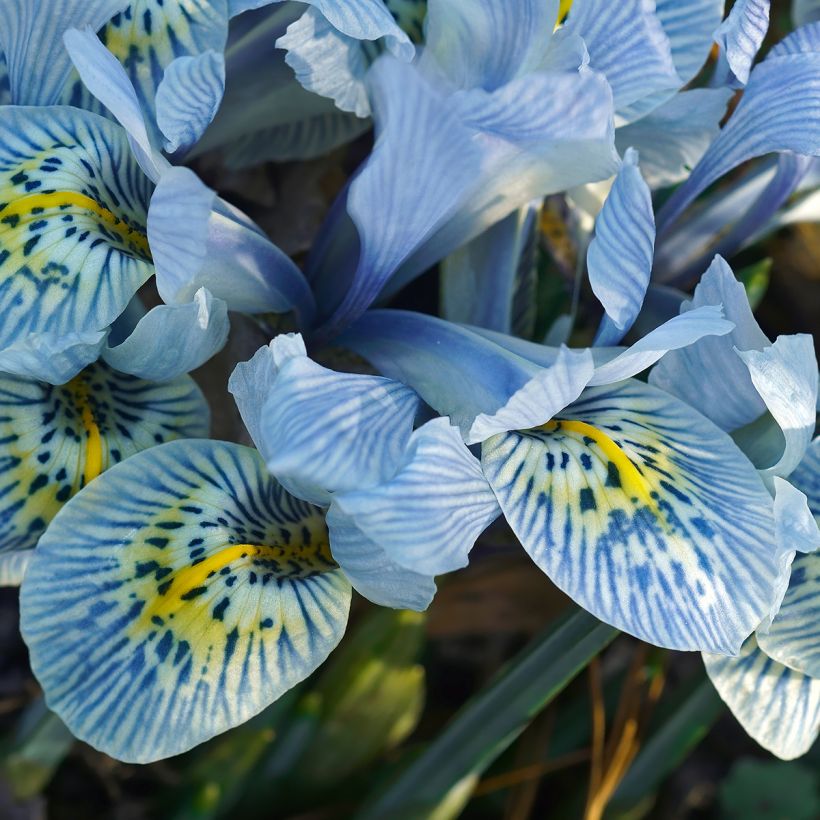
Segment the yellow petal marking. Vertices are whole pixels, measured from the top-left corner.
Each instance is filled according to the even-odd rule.
[[[41,213],[33,213],[35,209],[56,209],[63,213],[70,207],[78,208],[92,213],[108,225],[126,245],[131,244],[149,259],[151,258],[150,250],[146,234],[142,231],[129,225],[122,219],[90,197],[80,193],[68,191],[57,191],[49,193],[40,193],[23,196],[7,204],[0,212],[0,234],[15,229],[3,220],[10,216],[42,218]]]
[[[618,468],[622,487],[627,494],[640,499],[651,509],[657,512],[657,505],[655,499],[651,496],[652,491],[649,483],[630,458],[617,443],[597,427],[582,421],[560,419],[562,420],[552,420],[543,425],[542,429],[548,432],[561,432],[581,439],[586,438],[593,440],[598,449]]]
[[[84,486],[99,475],[103,470],[103,455],[101,434],[91,406],[90,392],[88,384],[80,373],[65,385],[70,393],[80,414],[82,424],[86,434],[86,452],[81,486]]]

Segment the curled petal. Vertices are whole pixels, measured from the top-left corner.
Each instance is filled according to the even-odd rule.
[[[732,84],[745,85],[748,80],[754,60],[768,30],[770,6],[769,0],[739,0],[733,5],[729,14],[715,32],[715,41],[721,49],[721,60],[725,62],[725,68]]]

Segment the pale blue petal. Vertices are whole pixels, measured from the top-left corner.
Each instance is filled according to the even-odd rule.
[[[492,412],[479,414],[470,427],[466,440],[469,444],[479,443],[499,433],[533,427],[546,422],[578,397],[593,375],[594,367],[591,353],[587,350],[573,350],[562,346],[553,365],[543,369],[525,385],[510,396],[505,404]]]
[[[794,670],[820,680],[820,553],[797,555],[792,565],[789,586],[779,610],[770,627],[764,634],[758,632],[757,639],[761,649],[773,659]]]
[[[28,549],[18,552],[4,553],[0,554],[0,587],[18,587],[20,586],[33,554],[34,549]]]
[[[478,537],[500,513],[498,505],[476,459],[465,446],[457,429],[443,417],[427,423],[413,433],[395,476],[375,487],[333,494],[333,506],[348,516],[369,539],[382,547],[389,558],[408,570],[432,576],[452,571],[467,565],[469,553]]]
[[[820,437],[816,437],[811,443],[801,463],[790,475],[790,481],[806,495],[811,511],[816,517],[820,518]]]
[[[706,337],[715,336],[724,336],[732,331],[735,327],[733,323],[724,319],[722,309],[717,305],[698,307],[672,318],[644,336],[623,352],[606,362],[596,366],[594,374],[590,380],[589,386],[611,384],[636,375],[654,364],[670,351],[684,349]]]
[[[415,54],[415,48],[409,38],[399,27],[382,0],[302,0],[322,14],[335,29],[353,39],[373,41],[383,38],[389,50],[398,57],[407,61],[412,60]],[[281,0],[228,0],[230,15],[234,16],[241,12],[258,8]]]
[[[482,445],[482,466],[511,527],[534,561],[560,588],[597,617],[645,641],[667,648],[735,653],[772,606],[781,572],[780,552],[773,548],[772,500],[754,468],[728,436],[689,406],[646,384],[632,380],[610,387],[591,388],[549,423],[538,428],[497,435]]]
[[[225,64],[223,55],[213,51],[206,51],[196,56],[185,56],[175,59],[166,69],[156,94],[156,117],[158,126],[165,138],[164,149],[170,153],[187,150],[200,138],[214,117],[221,102],[225,81]]]
[[[257,452],[239,445],[204,441],[174,442],[134,456],[106,473],[106,481],[92,483],[55,518],[29,566],[21,591],[21,629],[29,649],[33,671],[43,687],[47,702],[77,737],[121,761],[147,762],[178,754],[254,716],[318,667],[341,639],[347,620],[351,588],[330,557],[323,513],[289,496],[268,474]]]
[[[370,487],[385,481],[395,473],[410,435],[418,405],[418,397],[404,385],[382,377],[335,372],[317,364],[305,356],[293,356],[282,363],[262,411],[260,449],[265,455],[269,470],[292,492],[314,503],[329,504],[329,493]]]
[[[303,339],[299,334],[279,334],[269,345],[261,347],[250,360],[237,364],[228,381],[228,390],[233,396],[250,437],[265,459],[270,454],[266,446],[262,425],[262,412],[281,365],[291,357],[307,355]]]
[[[376,297],[389,278],[417,247],[458,210],[480,174],[480,152],[468,129],[458,118],[452,104],[426,83],[417,70],[393,59],[381,57],[370,70],[377,135],[373,154],[351,184],[347,201],[347,209],[358,230],[360,239],[360,258],[351,286],[329,322],[328,336],[360,315]]]
[[[168,164],[155,148],[149,136],[144,116],[131,81],[122,65],[102,43],[91,28],[85,30],[69,29],[63,37],[66,49],[85,86],[126,130],[129,142],[139,165],[153,182],[157,182]]]
[[[0,52],[4,53],[10,88],[10,103],[17,105],[51,105],[58,102],[71,72],[71,60],[63,45],[62,36],[69,28],[89,26],[96,30],[127,5],[129,0],[7,0],[3,1],[3,23],[0,27]]]
[[[793,0],[792,5],[792,18],[795,26],[803,26],[809,23],[820,20],[820,0]]]
[[[2,52],[2,48],[0,48],[0,105],[7,105],[11,104],[11,95],[8,72],[5,58]]]
[[[226,46],[228,26],[227,0],[134,0],[124,12],[115,16],[100,32],[102,42],[121,66],[135,101],[145,118],[145,128],[153,146],[158,147],[164,140],[157,125],[156,96],[167,69],[178,58],[196,57],[209,51],[221,54]],[[99,96],[98,92],[106,87],[104,82],[93,88],[85,88],[78,77],[67,89],[63,102],[91,110],[100,110],[95,97],[105,106],[110,108],[109,101]],[[115,109],[109,109],[118,117]]]
[[[817,521],[805,493],[788,481],[777,476],[772,480],[775,491],[774,502],[774,511],[778,537],[785,545],[799,552],[808,553],[820,550],[820,532]],[[818,518],[820,516],[820,507],[815,506]],[[799,479],[799,473],[795,473]]]
[[[766,411],[766,406],[752,383],[748,369],[734,350],[760,350],[771,345],[753,317],[744,286],[735,279],[727,263],[720,256],[716,258],[696,288],[693,301],[683,309],[707,305],[723,305],[725,317],[736,325],[732,333],[722,337],[706,338],[690,346],[667,354],[651,372],[649,381],[694,407],[724,430],[734,430],[753,421]]]
[[[651,188],[668,186],[682,181],[687,177],[719,132],[719,124],[725,113],[727,104],[733,92],[729,89],[695,89],[678,93],[646,116],[616,130],[616,145],[621,152],[631,145],[639,151],[641,173]]]
[[[637,152],[630,147],[625,153],[622,166],[595,222],[595,236],[589,246],[587,254],[587,265],[590,284],[594,293],[605,309],[607,321],[602,322],[595,339],[595,345],[616,345],[630,329],[640,311],[649,281],[653,258],[655,229],[651,193],[639,170]]]
[[[309,8],[300,19],[289,26],[287,33],[276,41],[277,47],[287,51],[286,62],[293,70],[297,80],[308,91],[332,99],[339,109],[353,113],[360,118],[370,116],[370,106],[365,77],[371,61],[358,40],[343,34],[333,27],[316,8]]]
[[[748,734],[762,746],[781,759],[790,760],[805,754],[815,741],[820,731],[820,678],[813,678],[790,669],[769,658],[757,645],[754,638],[750,638],[739,657],[733,658],[716,655],[704,655],[706,670],[719,694]]]
[[[471,431],[478,417],[483,416],[480,426],[497,430],[505,427],[504,421],[532,426],[546,422],[560,407],[561,397],[581,389],[578,384],[592,375],[592,358],[588,351],[564,351],[559,364],[559,350],[552,349],[549,364],[539,366],[474,331],[428,315],[396,310],[371,310],[363,316],[339,338],[338,344],[353,350],[367,359],[382,373],[413,388],[427,403],[442,415],[447,415],[460,429],[465,440],[471,440]],[[554,379],[561,395],[550,395]]]
[[[296,311],[301,321],[309,325],[314,310],[313,299],[306,281],[296,265],[243,214],[221,200],[189,168],[175,167],[164,172],[152,195],[148,218],[148,232],[156,273],[157,288],[166,303],[190,301],[198,289],[204,287],[234,310],[251,313]]]
[[[787,476],[796,468],[803,458],[814,432],[818,394],[818,367],[812,337],[806,333],[778,337],[774,344],[761,350],[737,350],[737,354],[748,368],[752,383],[772,416],[782,431],[785,442],[782,454],[776,463],[766,468],[763,473],[768,476]]]
[[[132,334],[119,345],[105,349],[102,356],[111,366],[120,371],[155,381],[165,381],[189,372],[203,365],[226,344],[230,328],[226,304],[202,288],[196,293],[192,302],[186,304],[160,305],[149,311],[138,323]]]
[[[14,345],[29,346],[24,340],[32,335],[56,341],[65,336],[69,345],[105,329],[120,315],[138,289],[153,273],[145,226],[151,186],[133,158],[123,131],[115,124],[96,115],[68,107],[5,107],[0,110],[0,303],[0,352]]]
[[[534,312],[534,278],[537,225],[540,203],[533,203],[514,212],[446,258],[441,265],[442,315],[448,320],[482,327],[506,333],[510,333],[529,323],[527,314]]]
[[[802,26],[785,37],[772,48],[768,56],[775,57],[789,54],[808,53],[816,53],[820,48],[820,18],[816,21]]]
[[[89,364],[99,358],[108,334],[106,330],[62,334],[46,333],[29,334],[19,341],[0,351],[0,372],[57,385],[67,382]]]
[[[683,83],[675,67],[669,39],[655,13],[655,3],[651,0],[624,0],[615,4],[609,0],[574,0],[565,28],[582,37],[589,52],[591,69],[604,73],[613,91],[616,114],[623,116],[629,106],[645,98],[663,94],[672,95]],[[631,117],[622,120],[627,123]]]
[[[436,587],[433,577],[404,568],[390,558],[382,547],[366,537],[357,526],[355,521],[332,503],[327,513],[327,525],[329,530],[332,553],[352,585],[359,593],[374,603],[398,609],[426,610],[435,595]]]
[[[163,384],[150,383],[112,370],[103,362],[96,362],[60,387],[28,379],[0,376],[0,438],[3,442],[3,454],[0,460],[0,553],[33,548],[52,518],[72,496],[110,466],[160,442],[187,437],[208,435],[209,424],[208,406],[200,391],[188,376]]]
[[[696,197],[715,181],[744,161],[773,152],[788,151],[812,156],[820,153],[820,53],[771,57],[755,67],[739,105],[720,134],[707,150],[689,178],[676,190],[657,215],[658,231],[666,230]]]
[[[717,68],[718,73],[725,69],[728,73],[728,78],[731,84],[745,85],[748,81],[753,62],[768,30],[770,6],[769,0],[736,0],[729,14],[716,31],[714,38],[721,50],[720,61],[726,66]]]
[[[422,60],[425,70],[431,71],[430,60],[453,86],[462,89],[481,88],[492,91],[539,66],[548,50],[558,14],[558,0],[520,0],[513,4],[499,0],[429,0],[425,26],[425,44]]]

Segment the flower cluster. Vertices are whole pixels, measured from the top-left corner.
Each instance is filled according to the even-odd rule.
[[[810,335],[765,336],[727,259],[784,223],[812,213],[820,149],[820,8],[798,3],[799,27],[758,59],[769,21],[768,1],[737,0],[724,20],[722,0],[311,0],[6,0],[0,45],[0,579],[21,586],[21,628],[49,705],[77,736],[120,760],[145,762],[177,754],[253,716],[321,665],[345,632],[352,589],[381,606],[424,610],[436,595],[435,577],[464,567],[480,533],[502,516],[537,567],[584,609],[621,630],[660,647],[699,652],[717,690],[752,737],[784,759],[805,753],[820,731],[820,445],[817,437],[818,368]],[[232,168],[323,156],[374,128],[372,148],[332,203],[302,268],[194,173],[202,156]],[[190,374],[222,350],[239,315],[254,315],[271,342],[235,366],[228,386],[253,447],[209,439],[209,406]],[[539,259],[556,212],[571,256],[571,309],[538,329]],[[440,309],[416,312],[388,306],[395,295],[422,287],[437,266],[441,284]],[[578,306],[585,283],[599,305],[598,329],[584,336]]]

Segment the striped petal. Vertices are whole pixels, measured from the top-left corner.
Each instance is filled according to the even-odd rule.
[[[510,525],[534,561],[559,587],[597,617],[650,643],[674,649],[735,653],[772,606],[781,563],[772,545],[774,524],[771,498],[753,467],[727,435],[688,406],[641,382],[629,381],[610,387],[592,388],[549,423],[538,428],[499,435],[483,443],[482,466]]]
[[[683,85],[674,64],[669,40],[656,14],[654,0],[625,0],[614,4],[606,0],[574,0],[566,28],[582,37],[589,52],[591,68],[604,73],[613,91],[616,113],[621,118],[631,105],[644,98],[666,93],[669,97]]]
[[[121,463],[75,498],[54,521],[38,548],[22,584],[21,624],[34,671],[44,689],[48,703],[75,735],[118,760],[146,762],[177,754],[257,714],[320,665],[345,632],[351,589],[330,556],[324,517],[319,510],[291,497],[267,473],[263,462],[253,450],[224,442],[186,441],[160,446]]]
[[[34,553],[34,549],[28,549],[21,551],[0,553],[0,587],[19,587]]]
[[[816,437],[810,444],[803,459],[796,469],[790,474],[790,481],[806,495],[810,509],[816,517],[820,517],[820,437]]]
[[[196,57],[210,51],[222,54],[227,40],[228,18],[227,0],[133,0],[121,13],[115,15],[100,32],[102,42],[124,68],[146,122],[147,133],[154,145],[161,145],[162,135],[157,125],[158,105],[157,94],[166,72],[173,62],[182,57]],[[109,104],[92,88],[86,89],[80,79],[76,78],[67,88],[63,101],[86,109],[102,111],[93,97],[98,97],[104,106]]]
[[[116,372],[99,361],[62,386],[9,377],[0,378],[0,441],[4,442],[0,464],[0,552],[32,548],[60,507],[86,484],[111,465],[160,442],[208,433],[208,408],[200,391],[188,376],[161,385]]]
[[[743,162],[769,153],[787,151],[813,156],[818,154],[820,139],[820,52],[770,57],[754,68],[740,103],[718,137],[710,146],[690,176],[667,201],[657,215],[658,232],[667,230],[693,200],[711,184]]]
[[[750,638],[739,657],[729,658],[717,655],[704,655],[706,670],[719,694],[748,734],[766,749],[782,759],[789,760],[801,756],[811,747],[820,732],[820,679],[810,677],[780,664],[768,657],[757,645],[754,638]]]
[[[792,565],[789,585],[779,610],[765,634],[758,631],[757,638],[759,646],[769,657],[793,670],[820,680],[820,553],[797,555]]]
[[[57,385],[66,383],[85,367],[98,359],[108,337],[108,330],[63,334],[47,333],[31,334],[14,343],[0,352],[0,372],[25,378]]]
[[[373,486],[391,478],[397,468],[412,430],[413,420],[418,407],[418,398],[412,390],[397,382],[381,377],[334,372],[317,364],[303,355],[296,355],[282,363],[262,410],[260,450],[264,453],[270,472],[294,494],[314,503],[329,504],[329,493]]]
[[[62,42],[63,33],[70,28],[89,26],[96,31],[127,5],[127,0],[3,0],[3,24],[0,28],[0,52],[4,53],[8,72],[11,103],[17,105],[52,105],[60,102],[71,73],[71,62]]]
[[[621,152],[631,145],[639,151],[641,173],[651,188],[664,187],[683,181],[698,162],[719,132],[719,124],[725,114],[728,102],[733,92],[726,88],[714,89],[699,88],[680,92],[642,118],[616,130],[616,145]]]
[[[195,56],[185,56],[175,59],[166,69],[156,94],[156,117],[159,128],[165,138],[164,149],[170,153],[187,150],[196,143],[215,116],[223,95],[225,82],[225,64],[223,54],[209,50]]]
[[[11,98],[10,81],[6,62],[1,48],[0,50],[0,105],[7,105],[11,104]]]
[[[151,186],[132,156],[122,129],[95,115],[65,107],[37,108],[0,108],[0,312],[4,319],[0,328],[0,349],[7,348],[32,334],[48,333],[57,336],[103,330],[114,321],[153,271],[145,226]]]
[[[716,70],[727,72],[729,84],[744,86],[748,80],[754,60],[768,30],[770,6],[769,0],[738,0],[733,5],[729,14],[715,32],[715,41],[721,49],[721,66]]]
[[[230,326],[226,304],[221,300],[215,299],[204,287],[196,293],[193,301],[186,304],[158,305],[141,318],[130,336],[117,346],[105,348],[102,355],[114,369],[154,381],[164,381],[178,377],[203,365],[223,347],[228,337]]]
[[[376,487],[333,494],[333,505],[350,518],[369,539],[382,547],[390,558],[404,568],[431,576],[446,573],[467,565],[469,553],[476,539],[499,514],[497,502],[481,471],[480,463],[465,446],[457,429],[443,417],[426,423],[412,434],[402,461],[394,476]]]
[[[637,152],[630,147],[625,153],[622,166],[595,222],[595,235],[588,249],[587,262],[590,285],[606,311],[594,343],[602,345],[616,345],[632,326],[642,306],[652,268],[655,232],[651,193],[639,170]]]

